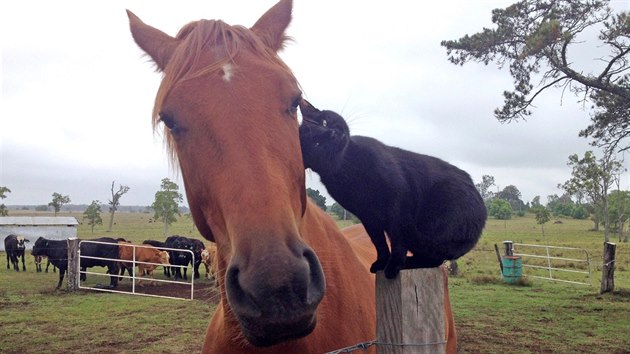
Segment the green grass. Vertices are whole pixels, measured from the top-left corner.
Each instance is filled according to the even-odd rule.
[[[603,244],[603,232],[588,231],[592,226],[592,222],[564,219],[562,224],[547,223],[544,238],[539,227],[531,216],[506,221],[490,220],[477,247],[459,261],[460,275],[450,279],[449,288],[459,339],[460,353],[628,353],[630,340],[630,244],[617,242],[616,291],[610,294],[599,295]],[[73,293],[53,290],[57,280],[57,273],[35,273],[32,259],[29,255],[26,273],[6,270],[3,262],[0,272],[0,353],[92,352],[97,353],[169,353],[198,352],[203,342],[208,321],[214,310],[214,305],[200,300],[182,301],[84,291]],[[575,285],[528,278],[518,285],[508,285],[502,281],[494,248],[496,242],[502,251],[504,239],[520,243],[577,247],[587,249],[593,262],[592,285]],[[147,238],[162,240],[162,224],[149,222],[150,214],[134,213],[118,213],[113,233],[106,233],[103,226],[97,227],[93,235],[87,225],[79,225],[79,238],[103,236],[120,236],[138,243]],[[200,238],[189,218],[183,217],[170,228],[170,233]]]

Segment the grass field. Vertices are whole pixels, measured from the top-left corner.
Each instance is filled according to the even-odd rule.
[[[531,216],[505,221],[489,220],[481,240],[475,250],[459,260],[460,275],[450,279],[450,293],[458,332],[460,353],[630,353],[630,244],[617,242],[615,293],[599,295],[603,241],[603,232],[589,232],[592,222],[563,219],[561,224],[547,223],[544,238],[539,227]],[[26,273],[7,270],[3,262],[0,272],[0,353],[163,353],[199,352],[209,319],[214,310],[214,302],[169,300],[83,291],[71,294],[64,291],[55,291],[57,273],[35,273],[32,258],[29,254]],[[592,285],[576,285],[529,278],[517,285],[507,285],[501,279],[494,244],[498,244],[501,250],[504,239],[519,243],[578,247],[588,251],[592,261]],[[113,233],[105,233],[102,225],[92,234],[87,225],[79,225],[79,238],[103,236],[120,236],[137,243],[149,238],[163,240],[161,224],[149,222],[151,214],[133,213],[118,213]],[[169,233],[199,238],[190,218],[184,216],[172,226]],[[588,268],[578,264],[568,264],[582,271]],[[561,257],[572,258],[568,253],[561,253]],[[15,210],[11,216],[21,215]],[[80,220],[81,214],[73,214]]]

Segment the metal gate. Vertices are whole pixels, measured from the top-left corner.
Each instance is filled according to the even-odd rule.
[[[155,247],[144,245],[129,244],[122,244],[126,247],[132,247],[133,260],[129,261],[125,260],[125,263],[132,263],[132,275],[114,275],[120,278],[131,280],[131,288],[129,291],[119,290],[97,285],[93,286],[83,286],[78,280],[78,288],[98,291],[165,298],[183,300],[192,300],[194,292],[194,271],[191,266],[189,281],[152,278],[148,278],[137,276],[136,271],[137,265],[141,264],[163,266],[162,264],[136,261],[136,248],[153,248]],[[88,267],[85,272],[80,269],[81,259],[90,259],[121,262],[118,257],[114,259],[89,256],[81,254],[81,244],[86,243],[112,245],[111,243],[87,240],[81,240],[77,252],[76,275],[91,275],[97,277],[106,277],[108,282],[112,274],[90,271]],[[142,287],[139,282],[148,282],[146,281],[177,286],[189,289],[189,296],[185,297],[181,297],[157,294],[150,293],[151,289]],[[195,258],[194,253],[189,250],[159,247],[160,250],[167,250],[181,252],[187,252],[191,254],[192,260],[191,264],[194,264]],[[173,265],[167,265],[170,267],[177,267],[182,270],[189,266]],[[188,294],[187,290],[181,294]],[[158,287],[153,287],[154,292]],[[146,291],[140,291],[141,288]]]
[[[514,256],[521,256],[523,262],[522,266],[529,269],[527,272],[523,271],[523,275],[530,277],[577,284],[588,285],[592,285],[591,267],[590,256],[587,250],[579,248],[515,243],[512,243],[512,252]],[[510,241],[505,241],[507,250]]]

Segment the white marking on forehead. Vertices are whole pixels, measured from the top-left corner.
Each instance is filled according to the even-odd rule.
[[[234,68],[232,64],[231,63],[227,63],[222,66],[223,74],[224,72],[222,79],[226,82],[230,82],[233,75]]]

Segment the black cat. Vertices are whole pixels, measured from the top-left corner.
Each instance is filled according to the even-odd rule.
[[[365,227],[377,251],[377,259],[371,266],[371,273],[384,269],[387,278],[395,278],[400,269],[437,267],[445,261],[459,258],[473,248],[481,235],[487,216],[486,207],[470,176],[464,171],[435,157],[419,154],[386,145],[373,138],[361,136],[350,136],[349,129],[343,118],[334,112],[315,108],[303,99],[300,104],[303,120],[300,129],[301,146],[305,167],[317,172],[330,195],[346,209],[357,216]],[[391,245],[391,254],[386,241],[385,232],[389,238]],[[411,251],[414,255],[407,258],[407,251]]]

